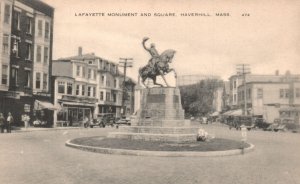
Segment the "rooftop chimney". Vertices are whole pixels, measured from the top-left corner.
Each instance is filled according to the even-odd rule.
[[[78,56],[82,56],[82,47],[78,47]]]

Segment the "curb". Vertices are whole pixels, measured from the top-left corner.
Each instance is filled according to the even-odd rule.
[[[121,155],[142,156],[146,156],[167,157],[204,157],[223,156],[240,155],[253,151],[255,146],[253,144],[249,143],[247,144],[250,144],[250,147],[243,149],[245,150],[240,149],[221,151],[196,152],[192,151],[186,151],[182,152],[174,151],[155,151],[137,150],[117,149],[110,148],[106,148],[87,146],[71,143],[71,140],[67,140],[69,141],[66,141],[65,145],[69,147],[79,149],[84,151],[88,151],[98,153],[108,154]]]
[[[30,132],[46,131],[56,131],[65,130],[78,129],[82,129],[85,127],[63,127],[59,128],[30,128],[26,130],[27,129],[23,128],[18,130],[12,130],[17,133]]]

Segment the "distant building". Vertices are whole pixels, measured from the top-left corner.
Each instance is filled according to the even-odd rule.
[[[274,122],[274,119],[280,118],[280,111],[285,111],[291,107],[300,107],[300,75],[288,75],[283,75],[272,78],[274,80],[264,81],[261,80],[255,81],[248,80],[246,83],[246,92],[247,114],[250,115],[261,116],[265,118],[270,123]],[[237,106],[243,109],[245,101],[244,98],[244,85],[237,86]]]
[[[188,85],[195,84],[201,81],[201,80],[210,79],[222,79],[218,76],[210,75],[181,75],[183,76],[178,76],[177,79],[177,85],[179,86],[183,86]]]
[[[15,118],[16,122],[20,122],[21,114],[28,113],[31,117],[42,118],[52,120],[44,117],[50,115],[45,111],[35,111],[34,105],[39,103],[40,107],[49,103],[50,99],[49,86],[51,70],[53,32],[53,26],[54,8],[40,1],[24,0],[1,0],[0,3],[0,74],[0,112],[6,113],[11,112]]]

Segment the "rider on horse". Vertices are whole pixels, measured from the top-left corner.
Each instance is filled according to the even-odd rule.
[[[145,50],[149,52],[152,58],[148,61],[148,63],[152,70],[153,69],[154,69],[155,64],[158,62],[159,62],[160,58],[160,56],[157,51],[155,47],[155,44],[153,43],[151,43],[150,48],[147,48],[145,44],[145,42],[150,38],[146,37],[144,38],[142,43]]]

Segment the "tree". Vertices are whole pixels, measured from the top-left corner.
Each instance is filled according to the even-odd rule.
[[[214,93],[217,88],[222,87],[223,87],[223,82],[222,80],[212,79],[208,79],[204,80],[201,80],[199,83],[191,85],[185,86],[180,86],[182,104],[183,108],[185,111],[187,117],[192,116],[201,116],[206,115],[211,112],[213,111],[213,103]]]

